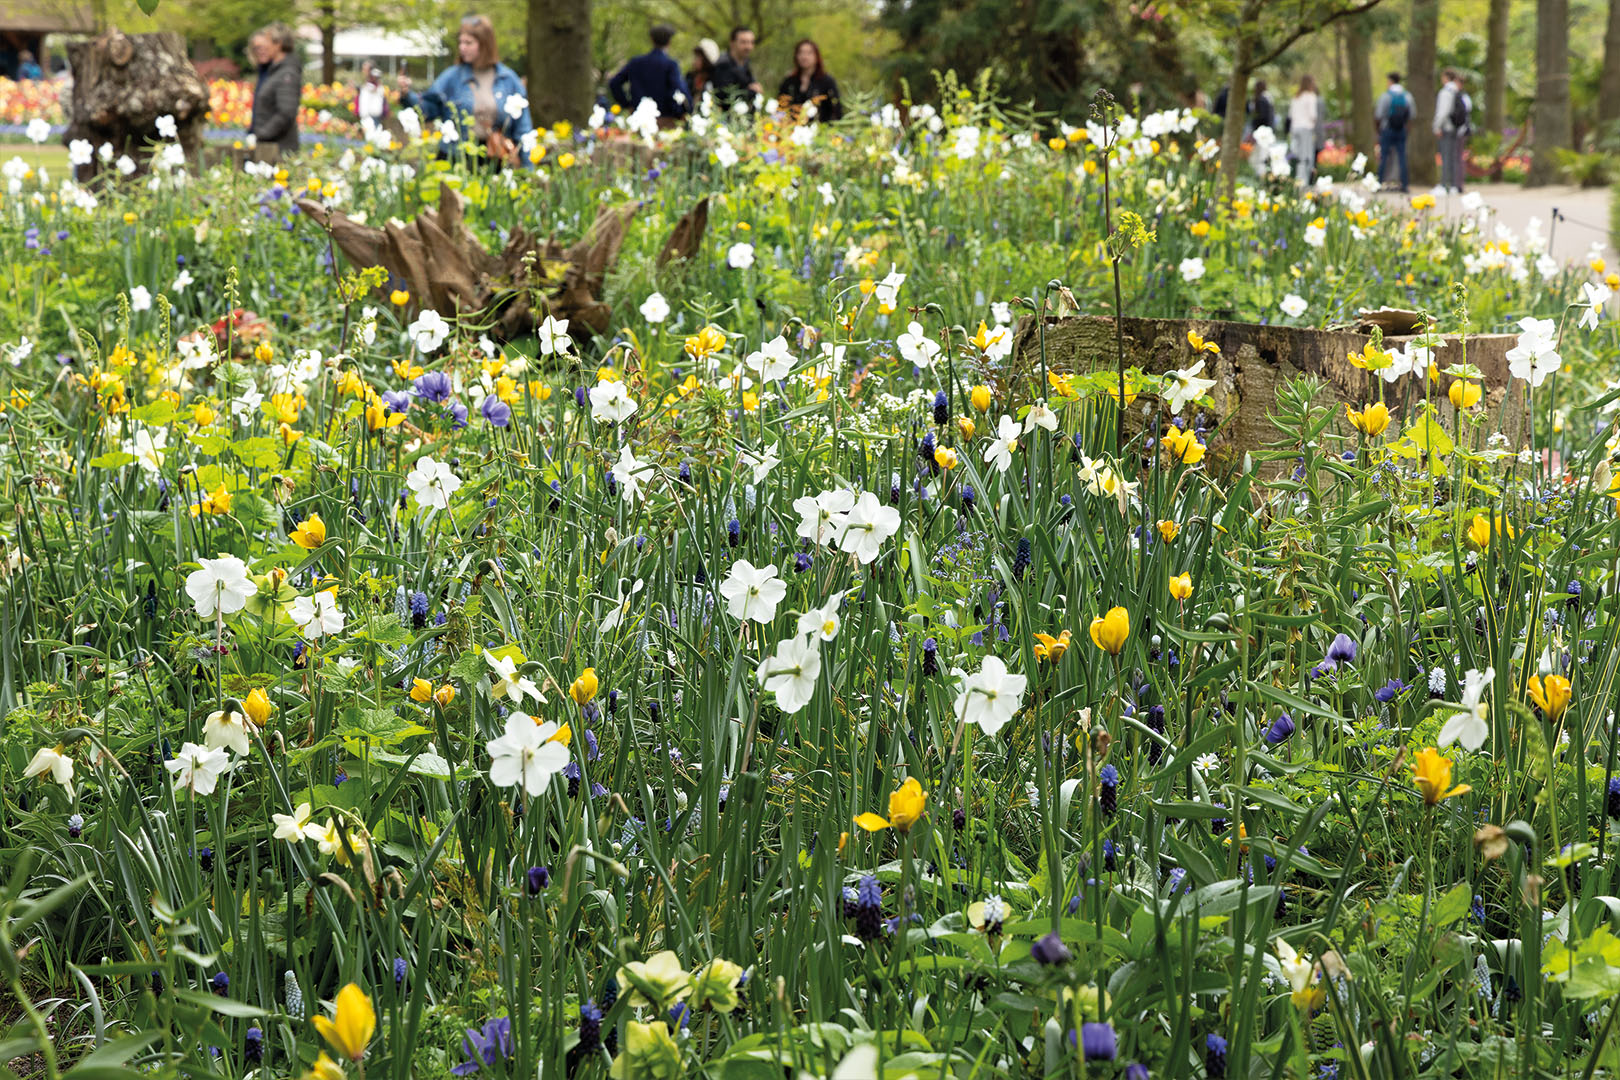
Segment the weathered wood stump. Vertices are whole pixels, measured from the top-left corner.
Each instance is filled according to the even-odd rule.
[[[1325,398],[1336,405],[1342,423],[1344,403],[1358,408],[1377,399],[1376,374],[1350,364],[1348,354],[1360,352],[1372,337],[1357,330],[1320,330],[1221,321],[1126,318],[1122,322],[1126,365],[1156,375],[1187,368],[1204,358],[1204,377],[1216,380],[1210,393],[1218,426],[1210,444],[1211,457],[1220,462],[1239,461],[1244,453],[1264,449],[1282,439],[1272,420],[1278,386],[1290,379],[1307,374],[1323,381]],[[1466,341],[1466,359],[1483,373],[1483,405],[1500,424],[1500,430],[1517,446],[1525,429],[1526,402],[1523,383],[1510,375],[1506,354],[1517,343],[1515,335],[1470,335]],[[1044,349],[1047,367],[1059,373],[1116,369],[1115,322],[1109,317],[1079,316],[1045,319]],[[1042,348],[1041,326],[1035,316],[1025,316],[1016,328],[1013,357],[1016,371],[1038,368]],[[1425,392],[1423,375],[1415,373],[1384,387],[1383,398],[1399,423],[1402,401],[1418,401]],[[1455,335],[1446,337],[1434,356],[1440,370],[1462,359],[1464,346]],[[1452,378],[1442,375],[1431,395],[1446,415],[1454,411],[1447,397]],[[1187,341],[1189,329],[1220,346],[1219,354],[1195,353]],[[1411,337],[1384,336],[1385,348],[1407,346]]]
[[[441,183],[438,209],[425,209],[410,223],[392,220],[380,228],[362,225],[310,198],[297,201],[301,212],[328,231],[336,247],[357,267],[382,266],[396,283],[410,291],[413,304],[446,314],[456,311],[494,316],[492,335],[509,341],[532,331],[546,314],[570,323],[570,333],[582,337],[608,330],[612,308],[601,299],[606,275],[617,260],[627,225],[641,204],[602,208],[586,235],[568,246],[515,228],[503,252],[491,255],[465,225],[463,197],[447,184]],[[707,197],[679,221],[658,255],[659,267],[676,258],[689,258],[699,249],[707,225]],[[534,310],[534,297],[540,300],[540,311]]]
[[[167,140],[157,131],[158,118],[170,115],[175,121],[177,138],[189,161],[197,162],[202,140],[203,126],[210,102],[209,89],[187,57],[183,37],[173,32],[127,35],[113,28],[95,39],[67,43],[66,47],[74,79],[71,100],[71,118],[63,143],[83,138],[98,148],[110,142],[114,160],[125,153],[136,162],[138,174],[148,170],[151,143]],[[98,155],[87,165],[77,167],[77,180],[87,181],[103,166]]]

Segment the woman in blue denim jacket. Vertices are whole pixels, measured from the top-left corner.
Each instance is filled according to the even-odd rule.
[[[499,62],[492,22],[483,15],[472,15],[462,19],[458,39],[459,64],[443,72],[421,98],[423,117],[430,121],[453,120],[459,129],[460,141],[452,143],[441,142],[440,156],[452,156],[460,152],[460,143],[475,142],[489,149],[492,157],[504,157],[508,148],[516,148],[519,161],[527,157],[521,148],[525,137],[534,129],[522,82],[512,69]]]

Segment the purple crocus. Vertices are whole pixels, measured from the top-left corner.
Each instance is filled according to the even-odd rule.
[[[1090,1022],[1081,1024],[1080,1035],[1080,1045],[1086,1061],[1113,1061],[1117,1053],[1117,1039],[1115,1031],[1109,1022]]]

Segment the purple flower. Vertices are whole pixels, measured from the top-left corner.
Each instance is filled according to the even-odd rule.
[[[460,430],[467,426],[469,410],[466,405],[458,401],[452,400],[445,405],[443,412],[444,417],[451,423],[453,429]]]
[[[1408,687],[1405,683],[1398,679],[1393,678],[1374,693],[1375,698],[1382,703],[1389,703]]]
[[[1281,713],[1266,732],[1266,740],[1269,745],[1277,745],[1285,741],[1296,732],[1296,724],[1288,713]]]
[[[537,895],[549,885],[550,879],[549,867],[541,866],[530,867],[527,873],[527,881],[528,891],[531,896]]]
[[[1325,659],[1335,665],[1339,663],[1353,663],[1357,655],[1357,647],[1355,641],[1343,633],[1338,633],[1328,647]]]
[[[1057,931],[1053,930],[1035,941],[1031,947],[1031,955],[1040,964],[1046,966],[1055,966],[1067,963],[1071,958],[1071,954]]]
[[[500,428],[505,428],[510,424],[511,416],[511,408],[494,395],[487,395],[483,401],[480,410],[485,419],[493,426]]]
[[[1117,1056],[1117,1040],[1115,1031],[1110,1023],[1102,1022],[1082,1023],[1080,1031],[1080,1044],[1086,1061],[1111,1061]]]
[[[452,1074],[463,1076],[477,1072],[481,1066],[493,1067],[499,1061],[509,1058],[512,1052],[511,1024],[509,1018],[503,1017],[489,1020],[482,1029],[467,1028],[462,1049],[467,1060],[451,1069]]]
[[[382,396],[382,400],[386,409],[389,413],[398,413],[402,414],[408,412],[411,402],[410,394],[400,391],[387,391]]]
[[[413,392],[426,401],[434,403],[443,403],[451,397],[452,385],[449,375],[441,371],[430,371],[420,376],[413,382]]]

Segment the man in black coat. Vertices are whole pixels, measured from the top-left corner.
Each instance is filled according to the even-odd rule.
[[[716,63],[708,88],[722,108],[730,109],[737,100],[744,101],[751,111],[754,95],[763,93],[762,87],[752,71],[749,62],[755,46],[756,34],[746,27],[736,27],[731,34],[727,54]]]
[[[283,24],[277,23],[262,29],[250,42],[249,47],[259,72],[252,104],[250,131],[259,147],[277,146],[282,154],[295,153],[299,145],[298,120],[302,89],[301,66],[294,52],[295,43],[291,30]]]

